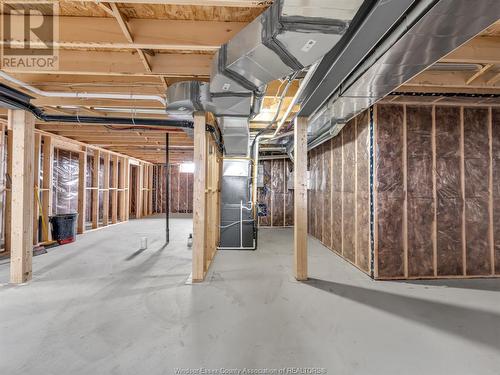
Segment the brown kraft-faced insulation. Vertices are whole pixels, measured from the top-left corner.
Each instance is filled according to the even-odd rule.
[[[377,205],[377,215],[376,222],[378,233],[378,240],[376,244],[378,251],[378,277],[404,277],[403,215],[404,196],[403,169],[403,130],[404,108],[400,106],[383,106],[377,107],[376,152],[375,158],[377,179],[376,183]]]
[[[170,199],[170,211],[173,213],[179,213],[179,165],[170,165],[170,192],[171,190]]]
[[[489,125],[489,113],[487,109],[471,108],[464,108],[464,148],[465,182],[466,253],[466,269],[467,275],[487,275],[491,273],[489,233],[489,141],[488,129]]]
[[[459,275],[463,273],[462,241],[462,216],[463,204],[462,204],[460,147],[461,141],[460,108],[456,107],[436,107],[435,111],[436,133],[436,181],[437,203],[437,271],[438,275]]]
[[[370,272],[370,192],[369,169],[370,150],[369,133],[369,112],[366,111],[357,117],[356,130],[356,147],[357,151],[356,160],[356,211],[357,233],[356,243],[357,247],[357,265],[366,272]]]
[[[315,176],[316,180],[315,193],[315,237],[321,241],[322,241],[323,223],[323,191],[324,187],[323,180],[323,148],[324,147],[320,146],[317,148],[315,168],[316,171]]]
[[[284,160],[272,160],[271,169],[271,180],[272,202],[272,226],[284,226]]]
[[[323,200],[323,233],[322,241],[327,247],[332,248],[331,233],[331,165],[331,142],[329,141],[322,145],[323,151],[323,174],[324,178],[323,185],[324,183]]]
[[[331,231],[332,249],[338,253],[342,253],[342,229],[343,225],[342,206],[342,158],[343,149],[342,146],[342,138],[340,134],[331,140],[332,158],[332,180],[331,185],[332,193],[331,204],[332,218],[330,226],[331,226]]]
[[[294,189],[289,189],[288,182],[293,175],[293,163],[289,160],[285,160],[285,170],[286,174],[285,183],[285,226],[294,226]]]
[[[408,276],[430,276],[434,275],[433,223],[434,219],[433,185],[432,170],[433,161],[432,148],[432,107],[417,107],[407,106],[407,185],[408,193],[407,209],[408,231]]]
[[[260,216],[259,221],[260,226],[271,226],[271,210],[272,212],[271,203],[271,160],[266,160],[261,162],[263,170],[263,183],[264,187],[258,189],[258,197],[259,203],[265,204],[267,208],[267,216]]]
[[[495,273],[500,275],[500,109],[492,109],[492,143],[493,191],[493,226],[494,248]]]
[[[344,173],[343,180],[343,255],[349,260],[354,263],[356,262],[355,235],[355,181],[356,167],[355,163],[356,157],[356,150],[355,146],[356,138],[356,133],[355,120],[351,120],[342,130],[343,150],[343,169]]]

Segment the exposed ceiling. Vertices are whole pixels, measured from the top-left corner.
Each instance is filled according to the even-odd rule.
[[[480,34],[462,46],[446,56],[433,66],[412,79],[398,89],[396,93],[407,93],[407,95],[393,95],[383,100],[385,102],[426,103],[484,105],[500,105],[500,99],[493,96],[500,94],[500,21],[498,21]],[[422,94],[421,96],[413,94]]]
[[[208,0],[202,1],[184,0],[166,1],[144,0],[125,1],[59,1],[59,39],[55,44],[59,54],[59,66],[57,70],[45,71],[2,67],[4,71],[18,79],[44,91],[141,94],[164,95],[166,88],[177,81],[191,79],[208,80],[211,62],[214,52],[270,5],[271,1],[231,0]],[[152,162],[164,162],[165,130],[115,131],[103,126],[93,125],[45,124],[39,123],[39,128],[110,149]],[[151,101],[41,97],[22,90],[35,97],[32,104],[42,107],[49,114],[73,114],[121,117],[131,117],[131,111],[135,117],[165,118],[164,109],[159,102]],[[263,112],[252,125],[253,130],[262,128],[267,120],[272,119],[277,103],[275,96],[282,89],[281,82],[273,82],[268,88]],[[170,137],[172,149],[171,156],[175,160],[190,160],[192,156],[193,141],[181,131]],[[297,87],[295,83],[288,94],[283,111]],[[23,41],[9,40],[11,46],[22,45]],[[44,10],[44,4],[39,4],[39,10]],[[120,143],[116,143],[114,138],[120,138]],[[37,48],[45,48],[40,42]],[[92,133],[93,137],[89,137],[86,133]]]
[[[164,95],[166,87],[180,80],[193,79],[208,80],[211,61],[216,50],[269,6],[271,1],[239,0],[161,0],[85,1],[60,1],[59,24],[60,36],[56,45],[59,51],[59,68],[53,71],[2,69],[16,78],[44,91],[112,93]],[[399,93],[422,93],[497,94],[500,87],[500,21],[463,46],[442,59],[439,64],[415,77],[398,89]],[[155,163],[165,162],[165,129],[143,129],[113,130],[102,125],[38,123],[39,128]],[[51,114],[80,114],[85,115],[165,118],[164,109],[160,103],[154,101],[60,98],[34,96],[33,103]],[[278,103],[277,97],[284,85],[277,81],[269,85],[264,102],[263,112],[251,123],[251,131],[256,131],[266,126],[266,121],[273,119]],[[193,142],[182,130],[169,129],[172,161],[192,160]],[[423,97],[392,95],[383,101],[428,102],[449,102],[456,99],[443,96]],[[296,81],[285,98],[282,113],[286,108],[298,86]],[[498,101],[494,98],[461,98],[469,102]],[[0,116],[6,116],[5,110]]]

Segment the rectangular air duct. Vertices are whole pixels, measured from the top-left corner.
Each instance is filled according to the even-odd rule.
[[[258,17],[228,42],[226,48],[221,49],[225,63],[225,70],[242,77],[256,88],[297,71],[315,62],[335,46],[345,32],[364,0],[281,0],[274,2],[270,8]]]
[[[240,156],[247,157],[249,148],[249,129],[248,118],[240,117],[229,117],[225,116],[225,117],[218,118],[220,128],[223,135],[224,143],[225,155],[233,157],[236,156]]]

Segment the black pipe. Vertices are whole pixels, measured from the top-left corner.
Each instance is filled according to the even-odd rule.
[[[63,115],[48,115],[40,108],[30,103],[18,99],[12,96],[4,95],[4,93],[0,91],[0,103],[30,112],[40,120],[47,122],[89,123],[90,124],[107,124],[152,126],[161,126],[193,129],[193,121],[185,120],[160,119],[148,118],[135,118],[95,116]]]

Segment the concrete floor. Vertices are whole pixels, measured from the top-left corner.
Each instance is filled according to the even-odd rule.
[[[441,281],[435,282],[374,282],[350,266],[314,240],[310,240],[310,281],[298,284],[291,276],[292,230],[260,230],[260,249],[255,252],[219,251],[204,285],[185,285],[190,269],[190,252],[186,247],[186,239],[191,226],[190,219],[177,219],[172,222],[173,241],[169,247],[162,248],[164,219],[157,217],[122,224],[86,234],[75,243],[54,249],[48,253],[34,258],[34,280],[27,285],[15,286],[4,284],[0,287],[0,374],[172,374],[178,368],[263,368],[304,367],[325,368],[328,374],[500,374],[500,280]],[[139,253],[139,236],[149,237],[149,249]],[[0,282],[8,282],[8,264],[0,264]]]

